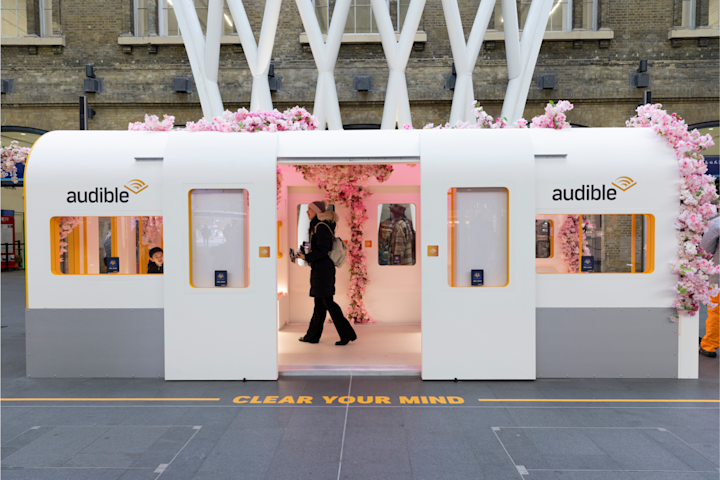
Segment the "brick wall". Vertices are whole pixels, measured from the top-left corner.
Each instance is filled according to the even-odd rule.
[[[78,128],[77,100],[82,91],[85,64],[94,64],[97,76],[104,79],[104,93],[87,95],[98,116],[89,123],[91,129],[123,129],[147,113],[177,115],[179,124],[201,117],[198,94],[174,94],[172,77],[192,75],[183,45],[159,45],[155,54],[146,47],[134,47],[131,54],[124,53],[117,36],[133,32],[132,0],[53,0],[53,31],[66,37],[66,48],[38,47],[35,55],[26,47],[2,46],[2,77],[14,79],[14,93],[2,95],[2,125],[25,126],[50,130]],[[678,16],[677,0],[654,0],[651,7],[646,0],[600,0],[599,27],[612,29],[616,37],[603,49],[598,41],[543,43],[535,73],[556,73],[558,89],[538,91],[534,81],[530,88],[525,118],[538,114],[548,100],[567,99],[577,106],[569,116],[572,123],[589,126],[622,126],[642,99],[642,89],[631,88],[629,78],[641,58],[647,58],[653,100],[682,115],[690,123],[718,120],[717,104],[720,93],[717,37],[706,42],[683,40],[673,46],[667,37]],[[444,75],[451,73],[452,55],[440,0],[427,0],[420,28],[427,32],[428,41],[422,50],[412,50],[406,73],[414,126],[447,122],[453,93],[444,89]],[[343,123],[380,123],[388,73],[381,44],[342,45],[335,70]],[[294,1],[284,1],[272,57],[276,74],[282,78],[282,91],[272,95],[277,108],[299,105],[312,109],[317,75],[311,49],[298,43],[303,27]],[[499,115],[507,82],[504,45],[501,41],[482,49],[474,73],[475,96],[488,112]],[[230,45],[221,47],[219,84],[226,109],[249,105],[252,80],[242,49]],[[470,31],[479,0],[459,0],[466,38]],[[244,2],[257,40],[265,2]],[[374,92],[352,92],[352,76],[372,75]],[[573,13],[575,27],[581,20],[579,6]],[[708,16],[701,0],[699,14]]]

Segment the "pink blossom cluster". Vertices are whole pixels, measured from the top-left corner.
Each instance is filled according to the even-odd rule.
[[[175,116],[163,115],[163,121],[159,121],[158,115],[147,115],[146,113],[144,122],[136,122],[128,124],[128,130],[133,131],[170,131],[173,129]]]
[[[144,216],[140,217],[142,232],[142,243],[146,245],[152,245],[150,244],[160,245],[162,236],[163,216]]]
[[[26,164],[30,149],[26,147],[20,147],[18,141],[12,140],[9,146],[4,147],[0,147],[0,161],[2,165],[2,169],[0,174],[1,178],[11,177],[14,184],[18,182],[17,173],[17,164]]]
[[[568,122],[565,112],[572,110],[575,107],[568,101],[562,100],[556,106],[551,100],[545,108],[545,114],[533,118],[531,124],[531,128],[546,128],[557,129],[572,128]]]
[[[80,217],[58,217],[58,225],[59,247],[60,248],[59,253],[61,255],[67,251],[68,244],[66,240],[68,236],[80,223]]]
[[[280,204],[281,198],[281,193],[282,183],[284,179],[282,173],[281,168],[277,166],[276,173],[276,203],[279,207]]]
[[[296,169],[307,181],[315,183],[319,188],[325,192],[325,199],[330,203],[342,205],[348,208],[349,212],[348,222],[351,232],[351,237],[347,244],[350,267],[350,282],[347,295],[351,298],[347,314],[349,320],[355,323],[371,323],[375,322],[365,309],[363,298],[368,280],[367,263],[365,251],[363,247],[363,229],[368,217],[364,199],[371,195],[370,191],[363,187],[371,177],[380,182],[386,182],[393,170],[392,165],[296,165]]]
[[[297,106],[281,113],[277,110],[248,112],[244,107],[235,112],[225,111],[221,116],[215,117],[210,121],[204,118],[196,122],[188,122],[185,129],[192,132],[203,131],[234,132],[260,132],[299,131],[314,130],[318,128],[318,120],[303,108]]]
[[[720,267],[713,264],[712,256],[703,251],[699,245],[703,234],[707,229],[707,222],[717,214],[717,207],[713,202],[719,198],[712,176],[706,174],[707,166],[701,152],[714,144],[711,135],[701,136],[697,130],[689,131],[683,119],[676,114],[668,114],[660,104],[647,104],[637,108],[637,115],[625,123],[629,127],[640,127],[651,128],[672,146],[677,156],[680,175],[680,212],[676,224],[678,244],[677,254],[679,259],[671,264],[672,271],[679,276],[679,281],[673,288],[677,295],[672,305],[678,312],[693,315],[699,310],[701,303],[714,308],[711,298],[720,292],[718,285],[709,283],[709,276],[720,272]]]
[[[515,128],[526,128],[528,125],[528,121],[522,118],[513,123],[509,123],[506,118],[496,118],[484,111],[482,107],[477,104],[477,100],[472,102],[472,111],[475,118],[475,123],[461,121],[457,121],[455,125],[448,123],[444,125],[435,126],[431,123],[426,125],[423,129],[492,129]],[[561,101],[556,105],[551,100],[545,108],[545,114],[533,118],[530,124],[530,128],[545,128],[562,129],[571,127],[566,118],[565,112],[571,110],[575,107],[568,101]],[[413,128],[407,123],[403,128],[408,129]]]
[[[580,260],[580,220],[579,215],[567,215],[566,219],[559,231],[559,237],[561,248],[561,252],[569,273],[574,273],[579,272]],[[582,255],[590,255],[588,244],[586,239],[587,235],[582,236],[583,242]],[[583,220],[583,228],[584,233],[595,227],[590,223]]]

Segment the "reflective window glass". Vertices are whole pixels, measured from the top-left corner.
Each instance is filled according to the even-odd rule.
[[[539,223],[546,221],[553,222],[554,226],[551,230],[552,243],[558,254],[547,257],[536,255],[536,273],[651,273],[654,268],[654,219],[653,215],[631,214],[587,214],[585,215],[538,215],[536,221],[536,246],[540,243],[537,229]]]
[[[196,288],[215,287],[217,272],[224,272],[227,287],[243,288],[249,285],[248,247],[249,241],[249,205],[247,189],[208,189],[206,190],[191,190],[190,195],[191,224],[190,229],[191,255],[191,285]]]
[[[54,274],[84,275],[89,274],[162,274],[164,270],[163,235],[163,216],[125,216],[123,217],[55,217],[51,219],[52,250],[51,269]]]
[[[449,285],[453,287],[506,287],[509,281],[508,268],[508,214],[509,196],[507,188],[452,188],[448,193],[449,278]]]
[[[416,261],[416,219],[415,204],[379,204],[378,209],[378,265],[414,265]]]

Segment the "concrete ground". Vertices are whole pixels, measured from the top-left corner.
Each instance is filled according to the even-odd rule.
[[[22,272],[2,273],[2,478],[43,480],[248,479],[341,479],[684,480],[719,479],[718,359],[700,358],[700,380],[603,379],[470,382],[424,382],[416,377],[283,377],[276,382],[169,382],[159,379],[29,379],[25,377],[24,281]]]

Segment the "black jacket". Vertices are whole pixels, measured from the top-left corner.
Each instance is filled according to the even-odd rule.
[[[333,236],[336,226],[338,215],[332,211],[328,211],[317,215],[319,222],[316,224],[315,231],[310,240],[311,246],[311,252],[304,257],[310,263],[311,269],[311,282],[310,297],[332,297],[335,293],[335,273],[336,267],[328,255],[332,248]]]
[[[163,267],[164,265],[159,266],[154,262],[150,260],[148,263],[148,267],[147,272],[149,274],[163,274]]]

